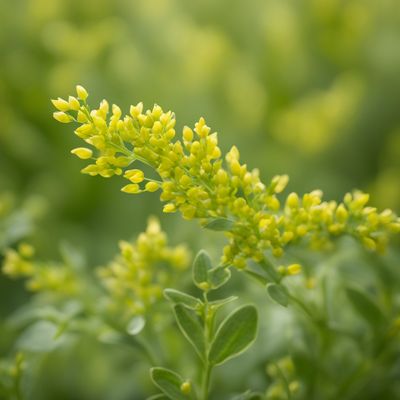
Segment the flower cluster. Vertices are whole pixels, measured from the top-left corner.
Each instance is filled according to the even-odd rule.
[[[368,195],[360,192],[346,195],[341,203],[322,200],[322,192],[318,190],[304,194],[301,198],[295,193],[291,193],[283,200],[278,198],[288,183],[288,176],[275,176],[267,186],[261,182],[258,169],[249,170],[246,164],[241,163],[239,151],[234,145],[224,158],[218,145],[217,133],[212,133],[202,117],[195,125],[194,129],[184,126],[181,140],[175,140],[175,116],[171,111],[165,112],[156,104],[152,110],[144,111],[142,103],[130,107],[130,114],[123,117],[119,106],[113,105],[109,116],[109,105],[104,99],[97,109],[91,111],[86,101],[88,95],[85,89],[78,85],[77,90],[78,99],[69,96],[68,101],[62,99],[52,100],[58,111],[53,114],[58,121],[66,123],[76,121],[81,124],[74,133],[95,149],[78,148],[71,151],[82,159],[91,159],[92,163],[82,169],[83,174],[107,176],[122,175],[130,182],[121,189],[128,193],[161,190],[161,200],[166,202],[163,210],[167,213],[179,211],[185,219],[200,219],[204,225],[217,221],[224,221],[224,230],[229,238],[229,243],[224,249],[222,263],[244,268],[248,257],[261,262],[267,251],[277,258],[282,255],[286,246],[300,241],[308,243],[314,248],[321,248],[332,243],[334,237],[344,234],[351,234],[360,240],[369,250],[384,250],[390,232],[400,233],[400,219],[389,210],[378,212],[375,208],[367,207]],[[153,168],[159,176],[158,180],[146,176],[140,168],[128,169],[132,163],[143,163]]]
[[[98,275],[109,294],[108,304],[111,311],[124,310],[127,315],[121,317],[128,318],[133,315],[142,314],[162,297],[163,290],[171,284],[174,274],[171,274],[171,270],[180,271],[186,270],[190,261],[190,255],[184,244],[173,247],[168,246],[166,233],[162,232],[158,220],[150,217],[146,232],[140,234],[134,243],[120,241],[120,252],[109,265],[98,269]]]
[[[33,260],[34,248],[30,245],[25,243],[21,243],[17,250],[11,249],[7,249],[5,253],[5,258],[2,270],[3,273],[11,278],[27,278],[26,284],[28,289],[34,292],[50,292],[59,295],[71,295],[77,293],[80,288],[80,284],[75,272],[70,266],[62,264],[46,263],[41,263]]]

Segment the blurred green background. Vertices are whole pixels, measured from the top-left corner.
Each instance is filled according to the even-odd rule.
[[[264,180],[282,172],[291,176],[289,189],[303,192],[320,187],[328,198],[338,199],[347,191],[357,188],[370,192],[372,204],[400,212],[400,5],[398,0],[251,0],[247,1],[123,0],[2,0],[0,4],[0,181],[0,193],[8,195],[4,203],[25,206],[27,214],[36,216],[36,232],[30,239],[42,258],[57,258],[59,243],[65,241],[83,250],[91,265],[103,264],[116,252],[118,239],[131,237],[143,230],[148,214],[160,215],[160,204],[156,195],[129,196],[120,192],[122,180],[93,178],[79,174],[82,163],[68,152],[81,143],[72,133],[71,126],[62,126],[53,119],[50,98],[67,97],[79,83],[88,89],[92,105],[106,98],[127,111],[130,104],[142,101],[149,107],[155,102],[176,112],[179,130],[184,125],[192,125],[202,115],[217,132],[224,151],[236,143],[249,167],[258,167]],[[185,240],[195,247],[210,246],[215,237],[200,236],[195,222],[182,224],[179,216],[160,216],[162,224],[175,243]],[[5,316],[24,299],[21,284],[12,284],[0,276],[0,316]],[[24,234],[31,230],[29,219]]]

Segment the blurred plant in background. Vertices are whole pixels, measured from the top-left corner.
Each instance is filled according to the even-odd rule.
[[[249,168],[259,167],[265,181],[277,174],[290,174],[290,189],[302,193],[319,188],[330,198],[337,199],[354,187],[371,193],[371,202],[381,208],[400,210],[400,83],[399,68],[400,14],[396,0],[328,0],[324,1],[254,0],[246,3],[204,0],[93,1],[23,0],[18,2],[0,2],[0,47],[2,58],[0,69],[0,248],[12,247],[16,251],[22,240],[33,244],[39,259],[59,259],[60,248],[64,258],[74,256],[67,264],[98,265],[110,260],[120,239],[136,235],[143,229],[148,214],[158,213],[158,200],[150,192],[133,199],[119,191],[119,184],[77,175],[75,161],[65,156],[65,150],[79,146],[79,140],[64,132],[48,117],[51,109],[49,98],[66,97],[77,81],[125,108],[134,99],[141,99],[147,104],[158,103],[176,112],[180,120],[193,125],[200,115],[207,116],[208,123],[220,132],[220,147],[224,152],[234,142],[241,150],[242,158],[249,161]],[[146,368],[134,366],[124,347],[110,348],[94,343],[88,335],[66,350],[61,346],[30,366],[29,371],[36,371],[36,390],[46,384],[47,392],[36,392],[39,398],[93,398],[122,399],[132,397],[132,376],[136,376],[135,385],[148,379]],[[333,391],[334,372],[348,373],[355,359],[361,360],[367,346],[372,343],[361,334],[366,325],[359,319],[359,346],[343,337],[335,347],[329,347],[329,336],[315,342],[311,326],[304,331],[295,317],[272,307],[265,311],[273,322],[265,335],[267,356],[281,371],[270,367],[268,375],[249,374],[249,381],[265,382],[265,376],[279,388],[271,396],[277,397],[286,380],[295,388],[297,379],[292,371],[278,361],[288,355],[287,342],[277,338],[289,337],[305,380],[319,370],[313,390],[316,396],[321,386]],[[303,265],[304,275],[293,277],[294,281],[300,280],[308,296],[318,302],[325,283],[335,304],[333,312],[348,321],[354,317],[345,300],[344,283],[359,282],[384,307],[397,309],[399,255],[392,248],[384,263],[354,250],[354,243],[344,241],[332,261],[308,259]],[[21,283],[0,275],[0,355],[7,355],[5,371],[14,371],[17,349],[11,344],[21,328],[11,328],[9,322],[12,312],[25,304],[28,298]],[[213,254],[219,254],[220,239],[214,234],[199,235],[196,224],[180,224],[179,218],[159,216],[173,244],[185,241],[195,250],[205,246]],[[380,388],[398,372],[397,363],[385,361],[391,370],[378,367],[372,371]],[[237,368],[222,369],[216,377],[215,385],[227,379],[234,383],[246,361],[242,358]],[[399,388],[393,383],[385,397],[394,399]],[[245,284],[234,276],[233,285],[239,290]],[[64,313],[74,315],[75,306],[68,306]],[[320,364],[319,353],[332,363]],[[170,348],[180,348],[171,338]],[[329,352],[339,356],[334,364]],[[371,368],[370,364],[361,362],[362,368]],[[16,383],[7,377],[7,385]],[[76,391],[71,395],[71,381]]]

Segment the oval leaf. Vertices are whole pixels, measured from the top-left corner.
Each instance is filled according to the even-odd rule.
[[[385,317],[381,310],[375,302],[365,293],[359,289],[354,287],[346,287],[346,293],[350,301],[355,309],[360,315],[362,317],[373,326],[375,327],[380,324],[385,320]]]
[[[185,400],[188,398],[181,391],[180,387],[184,381],[179,375],[172,371],[164,368],[157,367],[150,370],[151,378],[154,384],[166,395],[170,398],[174,400]]]
[[[287,307],[289,300],[288,294],[286,288],[285,288],[281,285],[273,283],[271,283],[267,285],[267,289],[268,293],[272,300],[281,305],[285,307]]]
[[[177,323],[183,334],[186,338],[193,346],[202,360],[204,358],[205,350],[205,346],[203,330],[202,326],[200,322],[199,318],[195,312],[191,310],[180,304],[179,304],[174,307],[174,312]]]
[[[208,279],[212,289],[216,289],[220,287],[226,283],[229,280],[231,276],[231,272],[228,268],[219,266],[218,266],[208,271]]]
[[[202,286],[204,282],[208,283],[208,272],[212,267],[211,259],[206,251],[200,250],[195,259],[193,265],[193,281],[199,288],[204,289]]]
[[[216,365],[221,364],[245,351],[254,341],[257,335],[258,317],[256,308],[250,304],[237,309],[230,314],[221,324],[216,333],[215,338],[212,342],[208,357],[211,364]]]
[[[234,222],[228,219],[224,218],[217,218],[210,220],[205,226],[204,224],[204,228],[216,231],[229,231],[233,228]]]
[[[128,334],[133,335],[133,336],[138,334],[142,331],[144,327],[146,322],[144,317],[142,316],[134,316],[129,322],[126,329]]]
[[[194,310],[199,308],[202,306],[202,302],[198,299],[192,296],[174,289],[165,289],[164,291],[164,295],[167,299],[168,300],[175,304],[181,304],[188,308],[189,308]]]

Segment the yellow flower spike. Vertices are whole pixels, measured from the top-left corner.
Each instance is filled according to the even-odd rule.
[[[77,85],[76,88],[76,90],[78,98],[84,101],[87,99],[88,95],[88,93],[84,87],[80,85]]]
[[[292,264],[287,267],[287,271],[289,275],[296,275],[302,272],[302,268],[300,264]]]
[[[130,194],[135,194],[140,193],[140,188],[138,184],[130,184],[126,185],[122,188],[121,189],[122,192]]]
[[[180,387],[181,392],[185,395],[189,395],[191,392],[191,385],[190,381],[186,381],[182,383]]]
[[[56,108],[60,111],[69,111],[71,108],[69,102],[59,97],[58,99],[52,99],[51,101],[55,107]]]
[[[160,186],[159,185],[158,183],[153,181],[148,181],[145,186],[145,190],[149,192],[154,192],[158,190]]]
[[[166,204],[163,208],[163,212],[166,213],[172,213],[176,211],[176,207],[175,204],[171,203]]]
[[[80,102],[75,97],[71,96],[70,95],[68,99],[68,103],[69,105],[71,110],[78,111],[80,108]]]
[[[80,147],[72,150],[71,149],[71,154],[73,154],[77,156],[79,158],[84,160],[87,159],[91,158],[93,154],[92,150],[91,150],[87,148]]]
[[[152,130],[154,134],[160,134],[162,131],[163,130],[163,126],[160,121],[156,121],[153,125]]]
[[[124,177],[134,183],[139,183],[143,181],[144,179],[144,174],[142,170],[136,169],[131,169],[133,170],[129,170],[125,171]]]
[[[60,112],[54,112],[53,115],[54,119],[62,123],[69,123],[73,121],[73,117],[72,117],[64,112],[58,111]]]

